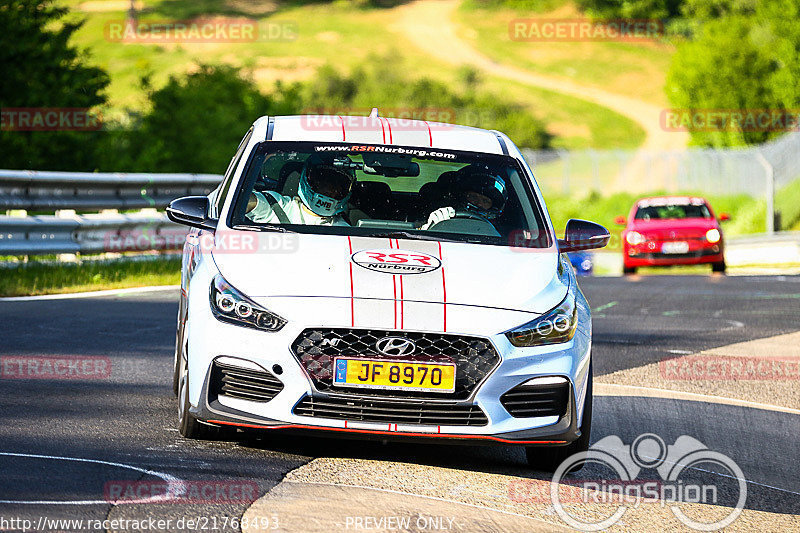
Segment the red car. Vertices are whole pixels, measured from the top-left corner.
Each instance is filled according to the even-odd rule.
[[[621,235],[623,247],[623,273],[632,274],[636,272],[637,267],[700,264],[711,263],[713,272],[725,272],[724,245],[722,232],[719,222],[729,220],[729,215],[722,213],[718,220],[707,201],[703,198],[682,196],[646,197],[637,201],[631,210],[627,220],[621,216],[616,219],[617,224],[626,226]]]

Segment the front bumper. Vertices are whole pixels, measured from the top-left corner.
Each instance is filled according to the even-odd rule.
[[[655,249],[649,249],[643,245],[635,246],[625,245],[623,252],[623,262],[626,267],[659,266],[684,265],[715,263],[724,261],[724,250],[721,242],[714,245],[707,244],[702,246],[694,247],[684,254],[667,254],[655,251],[660,249],[661,243],[657,245]],[[635,254],[631,255],[632,250]]]
[[[319,419],[314,420],[315,424],[293,423],[257,416],[249,412],[236,409],[224,404],[217,398],[209,398],[210,371],[202,391],[202,403],[189,409],[192,415],[210,425],[238,428],[246,430],[274,431],[290,435],[344,438],[367,440],[478,445],[529,445],[558,446],[567,445],[581,436],[573,387],[570,386],[566,413],[550,425],[497,434],[480,434],[451,432],[457,428],[449,428],[443,433],[441,426],[418,426],[399,424],[382,424],[335,420],[329,420],[319,426]]]

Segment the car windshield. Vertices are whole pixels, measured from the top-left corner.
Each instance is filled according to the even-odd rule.
[[[338,143],[285,142],[267,141],[256,146],[249,159],[229,216],[229,225],[234,228],[312,233],[472,242],[479,244],[548,247],[552,242],[540,207],[521,166],[510,156],[446,150]]]
[[[710,218],[711,214],[707,206],[704,202],[688,202],[686,203],[664,203],[661,205],[639,205],[634,218],[637,220],[642,220],[646,221],[651,220],[674,219],[705,218]]]

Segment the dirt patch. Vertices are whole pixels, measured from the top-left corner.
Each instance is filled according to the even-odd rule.
[[[84,2],[78,6],[78,11],[89,12],[104,12],[127,11],[130,7],[130,1],[126,0],[94,0],[90,1]],[[143,1],[136,1],[134,5],[136,10],[141,10],[144,6]]]

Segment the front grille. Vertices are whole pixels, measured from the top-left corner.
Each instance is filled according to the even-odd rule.
[[[209,393],[209,401],[213,400],[220,396],[259,402],[270,402],[283,388],[282,382],[272,374],[266,371],[259,371],[242,368],[214,361],[212,365]]]
[[[397,424],[443,426],[484,426],[488,424],[488,420],[484,412],[477,405],[461,405],[450,403],[432,403],[396,400],[383,400],[368,398],[347,398],[327,397],[323,398],[307,396],[294,408],[294,414],[300,416],[356,421]]]
[[[335,357],[366,358],[390,361],[394,359],[378,353],[376,346],[377,341],[385,337],[401,337],[412,341],[418,346],[415,353],[394,360],[435,363],[450,363],[456,365],[456,380],[454,393],[435,393],[397,390],[357,389],[359,395],[460,400],[469,398],[473,391],[493,370],[500,363],[500,357],[490,342],[484,338],[433,333],[343,328],[339,329],[308,329],[303,331],[291,346],[293,352],[310,377],[316,389],[321,392],[342,391],[342,387],[333,387],[333,365]]]
[[[569,384],[566,382],[557,384],[537,385],[520,385],[510,390],[501,396],[500,400],[505,409],[515,418],[525,418],[551,416],[563,416],[567,410],[569,394]]]

